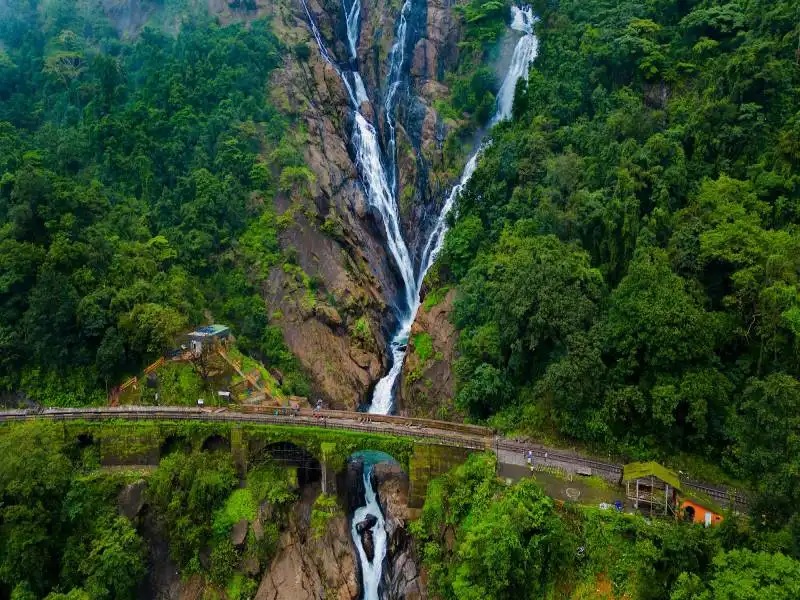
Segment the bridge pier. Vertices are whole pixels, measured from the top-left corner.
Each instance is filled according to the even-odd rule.
[[[330,465],[328,461],[323,459],[320,463],[321,467],[321,481],[322,493],[330,495],[334,495],[337,493],[336,476],[336,470]]]
[[[448,471],[452,468],[465,462],[471,450],[465,448],[416,443],[409,464],[409,483],[408,504],[409,508],[422,508],[426,497],[428,485],[432,480]]]
[[[247,473],[249,456],[248,447],[248,437],[244,427],[240,424],[234,424],[231,428],[231,451],[237,471],[240,477],[245,477]]]

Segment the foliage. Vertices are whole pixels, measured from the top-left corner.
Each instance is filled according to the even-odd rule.
[[[54,589],[71,590],[64,598],[133,598],[139,581],[145,573],[144,546],[141,538],[131,523],[117,514],[116,498],[125,480],[123,475],[85,475],[81,474],[82,456],[78,447],[65,444],[62,429],[51,424],[29,423],[0,431],[0,595],[22,599],[63,596],[47,593]]]
[[[437,111],[443,117],[454,120],[464,119],[465,121],[448,139],[450,145],[456,144],[463,138],[468,138],[470,133],[477,127],[485,124],[494,112],[495,98],[499,85],[493,69],[485,66],[489,54],[495,50],[501,37],[506,30],[506,21],[510,13],[510,2],[506,0],[471,0],[453,6],[462,21],[463,33],[460,43],[460,53],[458,65],[455,71],[447,74],[446,80],[450,88],[450,97],[446,100],[438,100],[436,105]],[[444,151],[452,159],[461,152],[451,148]]]
[[[416,355],[422,363],[433,357],[434,354],[432,340],[430,334],[423,332],[412,335],[411,340],[412,346]]]
[[[456,286],[458,293],[452,320],[460,331],[457,404],[473,418],[536,436],[545,430],[633,458],[667,456],[678,452],[715,458],[731,476],[759,489],[767,522],[759,526],[775,532],[792,521],[800,503],[796,380],[800,377],[800,303],[798,214],[800,153],[797,146],[800,76],[796,63],[797,19],[795,3],[785,0],[769,2],[638,2],[634,0],[535,1],[540,52],[527,81],[517,87],[512,120],[496,125],[470,182],[459,196],[439,263],[440,285]]]
[[[246,350],[289,372],[287,387],[296,392],[307,391],[307,382],[297,363],[271,329],[260,290],[269,268],[278,264],[277,221],[272,206],[264,203],[282,188],[300,194],[314,179],[297,158],[298,137],[287,120],[266,98],[268,77],[281,60],[282,47],[267,22],[219,27],[202,15],[187,10],[176,36],[150,28],[124,41],[97,4],[82,4],[79,11],[67,0],[11,0],[4,9],[0,34],[0,238],[0,390],[20,391],[45,404],[73,405],[99,402],[108,388],[137,373],[161,353],[176,346],[176,335],[212,315],[230,324]]]
[[[216,538],[220,538],[228,536],[236,523],[243,519],[250,521],[255,519],[258,507],[250,488],[241,488],[233,491],[225,501],[224,505],[214,513],[213,524],[213,530]]]
[[[638,600],[669,598],[675,600],[733,598],[790,598],[796,595],[800,562],[784,555],[740,548],[757,542],[746,535],[732,536],[730,532],[667,519],[646,519],[642,516],[570,504],[556,507],[532,479],[524,478],[514,485],[505,485],[495,474],[492,455],[473,455],[467,462],[430,483],[420,519],[412,525],[412,531],[420,545],[423,562],[429,576],[428,591],[442,598],[539,598],[560,597],[579,598],[622,597]],[[730,522],[741,528],[741,521],[729,514]]]
[[[148,497],[157,510],[168,536],[171,556],[179,566],[187,572],[200,572],[200,552],[204,549],[214,530],[212,522],[215,511],[225,505],[226,500],[238,482],[230,454],[222,452],[192,454],[174,453],[162,459],[158,469],[153,474],[148,485]]]
[[[315,537],[320,538],[326,533],[329,521],[341,513],[336,497],[322,493],[315,500],[311,514],[311,528]]]
[[[755,553],[748,550],[736,550],[720,554],[714,558],[710,576],[705,583],[696,575],[682,573],[671,596],[671,600],[711,600],[717,598],[727,598],[733,600],[754,600],[762,598],[768,598],[776,600],[788,600],[796,597],[800,590],[800,563],[781,554]]]

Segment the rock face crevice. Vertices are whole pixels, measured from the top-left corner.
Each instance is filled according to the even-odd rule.
[[[276,555],[263,577],[256,596],[256,600],[314,600],[318,599],[355,600],[360,596],[355,560],[351,546],[347,516],[339,515],[332,517],[322,535],[317,536],[311,528],[311,510],[320,489],[316,486],[306,486],[301,498],[290,513],[287,527],[281,535]]]
[[[425,578],[419,566],[420,562],[414,540],[408,529],[411,518],[408,502],[409,478],[397,463],[384,463],[374,466],[373,475],[379,502],[384,516],[388,542],[386,560],[382,575],[381,589],[385,600],[419,600],[427,597]]]
[[[281,249],[292,261],[272,268],[262,289],[273,323],[282,329],[285,341],[312,378],[312,396],[326,398],[333,408],[353,409],[368,402],[373,387],[388,368],[387,340],[395,328],[401,281],[392,258],[387,252],[383,221],[371,207],[359,176],[351,144],[352,114],[348,94],[336,70],[321,57],[308,25],[305,9],[299,0],[258,1],[259,9],[270,11],[274,28],[288,49],[303,43],[310,49],[306,58],[287,51],[282,69],[275,70],[270,86],[274,104],[296,119],[306,166],[314,175],[307,195],[280,194],[273,200],[286,225],[280,237]],[[458,58],[459,22],[448,0],[409,0],[404,69],[396,112],[397,166],[397,198],[404,238],[417,262],[450,182],[441,174],[442,153],[448,126],[433,109],[435,101],[449,94],[443,80],[445,71],[453,68]],[[317,25],[332,60],[345,70],[358,66],[370,101],[362,110],[378,132],[384,152],[388,144],[385,105],[389,57],[395,38],[403,2],[388,3],[382,0],[362,0],[356,61],[351,60],[344,13],[351,3],[338,0],[306,0],[308,10]]]

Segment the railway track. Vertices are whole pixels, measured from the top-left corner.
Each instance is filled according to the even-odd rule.
[[[445,422],[397,417],[376,419],[373,415],[340,411],[285,410],[253,411],[240,412],[236,411],[187,407],[102,407],[104,408],[47,409],[36,411],[17,410],[0,412],[0,422],[19,422],[42,419],[53,421],[104,421],[120,419],[130,421],[143,420],[230,422],[275,425],[317,427],[365,433],[396,435],[424,439],[442,445],[477,450],[491,450],[491,429],[468,426],[462,432],[451,426],[460,424],[445,423],[445,428],[439,425]]]
[[[537,460],[560,465],[575,473],[590,472],[613,482],[621,482],[623,465],[605,462],[579,455],[545,447],[528,445],[496,436],[491,429],[480,426],[417,418],[326,410],[316,411],[309,409],[259,409],[255,407],[244,407],[234,410],[224,408],[123,406],[88,408],[51,408],[39,410],[12,410],[0,412],[0,423],[45,419],[53,421],[153,420],[180,421],[233,422],[258,424],[319,427],[355,432],[394,435],[424,439],[436,444],[475,450],[492,450],[500,457],[505,452],[524,457],[529,450]],[[682,480],[683,486],[706,495],[726,506],[733,502],[739,510],[747,506],[747,496],[735,490],[713,486],[696,481]]]

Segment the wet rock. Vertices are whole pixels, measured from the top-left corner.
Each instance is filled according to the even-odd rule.
[[[346,483],[348,506],[348,514],[352,514],[358,508],[365,505],[365,490],[363,478],[364,463],[363,459],[358,458],[349,461],[347,465]]]
[[[387,599],[415,600],[427,597],[427,590],[419,566],[420,562],[413,539],[406,527],[410,519],[408,504],[409,479],[398,463],[383,463],[375,466],[373,472],[379,502],[383,512],[387,536],[387,555],[386,566],[382,574],[382,587]]]
[[[117,502],[120,515],[132,519],[139,515],[145,504],[145,500],[144,493],[147,487],[147,482],[143,479],[132,483],[123,488],[119,494]]]
[[[365,518],[360,522],[356,524],[356,530],[359,535],[365,534],[364,532],[372,529],[376,525],[378,520],[376,516],[371,514],[367,514]]]
[[[249,521],[246,519],[240,519],[234,526],[231,533],[231,540],[235,548],[240,549],[244,548],[249,527]]]
[[[371,564],[373,562],[375,553],[374,538],[372,530],[364,530],[360,535],[363,549],[367,559]]]

